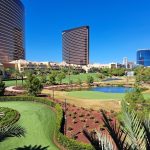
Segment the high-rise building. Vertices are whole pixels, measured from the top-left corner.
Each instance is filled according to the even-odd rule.
[[[142,65],[146,67],[149,66],[150,66],[150,49],[139,49],[137,52],[137,63],[138,65]]]
[[[25,59],[25,52],[24,33],[24,7],[21,1],[19,0],[0,0],[0,62],[2,63],[6,63],[14,60],[21,59]]]
[[[69,64],[84,65],[88,65],[89,63],[89,27],[87,26],[81,26],[83,27],[73,28],[75,29],[66,30],[62,32],[62,36],[63,48],[62,46],[63,52],[63,61],[64,61]]]
[[[129,58],[125,57],[123,59],[123,65],[126,67],[124,68],[128,68],[128,59]]]

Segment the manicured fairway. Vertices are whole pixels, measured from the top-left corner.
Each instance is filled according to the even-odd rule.
[[[70,80],[72,80],[74,84],[75,83],[78,81],[79,77],[80,78],[82,82],[86,82],[87,78],[87,76],[92,76],[93,77],[95,82],[97,81],[101,81],[100,80],[97,75],[97,73],[80,73],[82,74],[74,75],[70,75]],[[64,83],[68,83],[69,81],[69,76],[66,76],[65,80],[64,78],[62,82]]]
[[[80,78],[82,82],[86,82],[87,76],[89,75],[93,77],[95,82],[97,81],[101,81],[100,80],[97,75],[97,73],[80,73],[82,74],[74,75],[70,75],[70,80],[72,80],[74,84],[75,83],[78,81],[79,77]],[[7,81],[4,81],[6,86],[15,86],[16,84],[16,80],[11,80]],[[65,79],[63,79],[62,83],[68,83],[69,81],[69,76],[67,75]],[[17,80],[17,85],[19,85],[17,86],[22,85],[22,80]],[[25,79],[23,82],[25,83]],[[59,83],[57,80],[55,81]]]
[[[45,105],[37,103],[29,102],[0,102],[0,106],[2,106],[12,108],[18,110],[21,115],[21,117],[19,121],[18,120],[18,124],[25,128],[27,132],[25,137],[17,138],[10,138],[0,144],[0,150],[8,150],[13,149],[18,147],[22,147],[25,145],[27,146],[32,145],[32,146],[36,145],[49,146],[49,150],[58,150],[58,149],[53,142],[53,135],[55,127],[55,113],[52,111]]]
[[[120,100],[125,97],[123,96],[126,94],[122,93],[107,93],[92,91],[70,91],[72,92],[68,92],[67,95],[67,96],[77,98],[83,99],[94,100],[92,99],[99,100]],[[150,94],[144,94],[144,96],[147,100],[149,98],[150,100]]]
[[[5,86],[16,86],[16,80],[11,80],[7,81],[3,81],[5,82]],[[22,85],[22,80],[17,80],[17,85],[19,85],[17,86]],[[26,82],[24,81],[23,81],[24,83]]]

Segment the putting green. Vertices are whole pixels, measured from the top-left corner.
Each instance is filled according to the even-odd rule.
[[[6,150],[13,149],[19,147],[23,147],[24,145],[28,146],[31,145],[33,146],[38,145],[42,145],[43,147],[48,146],[49,146],[49,150],[59,150],[53,142],[53,136],[55,128],[55,122],[56,120],[55,113],[51,110],[45,105],[37,103],[29,102],[0,102],[0,106],[4,107],[8,107],[17,110],[22,115],[17,123],[26,129],[26,133],[27,132],[25,137],[18,138],[14,137],[6,139],[4,142],[0,143],[0,150]]]

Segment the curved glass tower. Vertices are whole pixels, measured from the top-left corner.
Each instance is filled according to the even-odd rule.
[[[24,32],[24,7],[21,1],[19,0],[0,0],[0,62],[2,63],[6,63],[10,61],[21,59],[25,59],[25,55]]]
[[[145,66],[145,67],[150,66],[150,49],[141,49],[137,51],[137,64]]]
[[[75,29],[66,30],[62,32],[63,52],[63,61],[64,61],[69,64],[84,65],[88,65],[89,63],[89,27],[87,26],[81,26],[83,27],[73,28]]]

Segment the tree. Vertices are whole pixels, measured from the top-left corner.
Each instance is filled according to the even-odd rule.
[[[14,70],[13,74],[15,77],[16,81],[16,85],[17,87],[17,82],[19,74],[19,71],[18,70]]]
[[[150,83],[150,68],[139,67],[135,68],[134,72],[135,70],[136,79],[136,83],[137,81],[140,85],[142,82],[149,83]]]
[[[46,75],[43,75],[40,77],[41,83],[45,84],[47,81]]]
[[[29,145],[30,146],[19,147],[15,149],[18,150],[47,150],[49,146],[43,147],[41,145],[37,145],[33,146]]]
[[[5,87],[5,83],[1,81],[0,84],[0,96],[3,96],[4,95]]]
[[[82,82],[80,78],[77,79],[77,84],[81,86],[82,84]]]
[[[65,79],[66,76],[65,73],[61,72],[62,73],[57,74],[57,79],[60,84],[61,84],[63,79]]]
[[[73,84],[73,80],[70,79],[69,82],[69,84]]]
[[[135,102],[143,102],[144,100],[144,96],[142,95],[140,87],[139,88],[138,84],[135,84],[133,90],[125,94],[125,100],[132,103],[133,104],[135,104]]]
[[[48,77],[48,84],[53,85],[56,83],[56,75],[53,73],[51,73]]]
[[[89,85],[94,82],[94,78],[92,76],[88,75],[86,81],[87,84]]]
[[[25,72],[24,71],[19,73],[18,72],[18,76],[20,76],[22,81],[22,85],[23,87],[24,75],[25,77]]]
[[[104,79],[105,78],[104,74],[100,73],[98,73],[97,76],[99,79]]]
[[[31,74],[30,73],[27,77],[25,86],[29,95],[33,96],[37,96],[38,93],[40,93],[43,87],[42,83],[40,81],[35,75]]]
[[[3,77],[3,73],[0,69],[0,96],[3,96],[4,95],[5,87],[5,83],[2,81]]]
[[[90,73],[99,73],[100,72],[100,68],[94,67],[91,68],[87,71]]]
[[[0,142],[2,142],[8,138],[9,137],[18,137],[25,136],[26,131],[25,130],[25,129],[20,126],[16,125],[7,125],[9,126],[1,127],[0,128]]]

